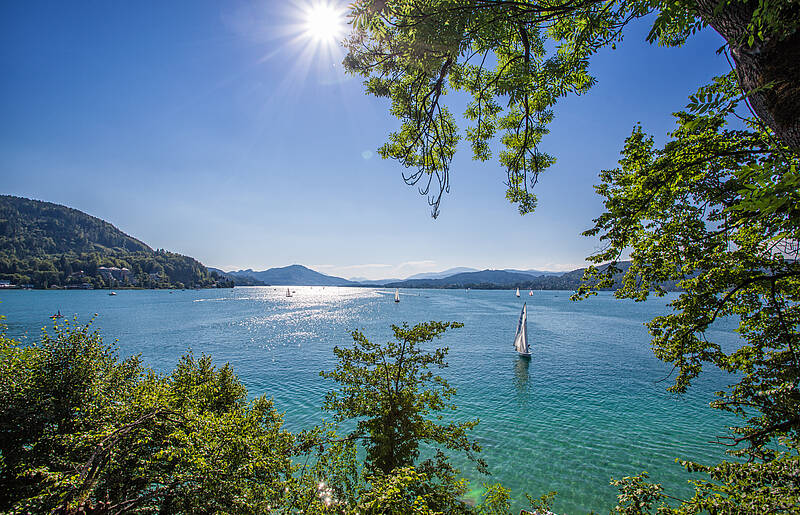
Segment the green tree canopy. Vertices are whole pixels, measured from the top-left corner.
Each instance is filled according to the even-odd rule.
[[[77,327],[57,326],[52,334],[45,334],[39,344],[25,347],[0,335],[0,485],[0,511],[11,513],[46,513],[196,512],[260,513],[283,502],[294,470],[290,457],[294,452],[294,437],[282,429],[282,417],[264,396],[247,402],[246,391],[227,365],[216,369],[208,357],[185,356],[171,374],[162,377],[143,367],[137,357],[122,359],[88,325]]]
[[[800,3],[794,0],[641,0],[357,0],[351,7],[354,30],[347,43],[346,69],[365,77],[366,92],[392,100],[391,113],[401,121],[400,129],[391,135],[379,154],[395,159],[411,171],[403,177],[410,184],[421,184],[436,217],[443,193],[449,189],[449,167],[461,134],[445,101],[448,90],[458,90],[473,97],[464,115],[470,124],[463,132],[477,160],[491,159],[490,143],[498,134],[503,145],[497,157],[507,173],[507,198],[518,205],[521,214],[533,211],[537,202],[532,190],[542,173],[555,159],[539,148],[559,97],[584,93],[596,82],[588,71],[590,60],[599,49],[621,43],[625,27],[635,19],[655,14],[648,41],[666,45],[680,45],[699,29],[711,25],[727,42],[726,48],[735,63],[738,85],[749,94],[750,104],[759,118],[787,147],[800,150],[800,51]]]
[[[441,411],[457,409],[450,401],[456,390],[444,379],[436,375],[429,369],[446,367],[447,348],[437,348],[432,351],[423,350],[422,345],[440,337],[449,328],[463,327],[459,322],[426,322],[410,327],[406,324],[392,327],[395,339],[383,345],[371,342],[359,331],[353,331],[354,346],[350,348],[334,347],[334,353],[339,360],[335,370],[319,374],[340,384],[340,388],[327,393],[324,409],[332,411],[336,420],[358,419],[352,437],[366,437],[367,463],[372,470],[387,473],[396,468],[413,465],[419,454],[419,443],[429,442],[441,445],[445,448],[463,450],[473,459],[481,447],[467,438],[467,431],[473,428],[479,421],[444,423]]]
[[[283,429],[281,416],[264,396],[248,401],[247,392],[228,365],[216,368],[208,357],[184,356],[170,374],[160,375],[142,365],[137,356],[120,360],[113,345],[106,345],[90,325],[58,324],[37,343],[26,347],[0,334],[0,509],[4,513],[254,513],[359,514],[452,513],[509,514],[509,491],[500,485],[488,485],[482,502],[473,507],[461,500],[466,484],[440,451],[431,459],[385,471],[359,463],[354,435],[341,438],[330,423],[291,434]],[[395,411],[384,425],[371,425],[371,435],[387,456],[386,443],[405,427],[413,427],[395,460],[407,464],[417,457],[419,442],[441,443],[441,448],[477,452],[477,446],[465,439],[464,431],[475,423],[441,424],[424,422],[419,416],[434,415],[453,390],[424,370],[429,365],[443,366],[444,350],[429,354],[416,349],[416,343],[428,341],[448,327],[460,325],[431,322],[410,328],[395,328],[405,338],[400,358],[399,388],[386,395],[400,395],[413,413],[411,423]],[[363,395],[370,396],[378,393],[364,382]],[[440,435],[429,434],[438,427]]]
[[[447,90],[461,90],[473,97],[464,116],[471,124],[464,132],[477,159],[490,159],[489,142],[499,134],[503,146],[498,157],[508,173],[508,199],[518,204],[521,213],[531,212],[537,203],[531,189],[554,158],[538,149],[559,97],[586,92],[595,81],[588,73],[589,60],[600,48],[620,44],[626,26],[633,20],[653,14],[649,42],[680,46],[697,31],[709,25],[727,41],[722,50],[732,59],[731,73],[714,79],[689,97],[687,109],[676,114],[676,128],[662,148],[638,125],[626,141],[618,169],[602,171],[597,192],[604,198],[605,211],[585,235],[598,237],[606,245],[589,259],[611,266],[590,269],[579,297],[611,285],[621,271],[616,262],[631,257],[616,296],[644,301],[650,293],[665,294],[661,285],[671,281],[684,291],[671,305],[673,312],[649,322],[655,355],[674,366],[673,392],[684,392],[707,365],[731,373],[731,386],[718,394],[711,406],[738,414],[742,423],[718,439],[741,461],[707,465],[683,462],[688,469],[707,473],[708,481],[697,481],[695,498],[682,500],[678,509],[663,504],[668,495],[641,476],[615,481],[621,492],[618,512],[639,513],[652,509],[683,512],[764,512],[800,510],[800,214],[800,175],[800,2],[793,0],[583,0],[495,1],[469,0],[360,0],[353,5],[354,33],[348,42],[347,68],[364,76],[367,93],[389,98],[401,125],[380,151],[412,170],[406,182],[426,181],[423,193],[437,180],[439,188],[429,198],[435,214],[449,183],[449,164],[460,134],[444,101]],[[741,346],[723,349],[707,332],[720,317],[738,317]]]
[[[629,252],[632,261],[615,295],[644,301],[652,291],[662,295],[661,281],[675,281],[684,291],[671,304],[674,311],[649,322],[655,356],[673,365],[674,382],[670,390],[684,393],[706,365],[731,373],[731,383],[710,405],[737,414],[743,422],[718,438],[736,456],[747,458],[747,463],[724,463],[714,466],[684,463],[691,470],[708,472],[712,481],[698,483],[697,497],[687,505],[708,510],[748,506],[747,513],[800,509],[800,331],[800,230],[799,155],[780,143],[756,118],[737,119],[736,108],[744,99],[732,73],[718,78],[691,97],[689,111],[676,113],[677,126],[662,149],[638,126],[626,141],[619,168],[602,172],[598,193],[604,197],[606,211],[585,234],[599,236],[607,245],[590,259],[597,263],[612,262],[605,270],[590,269],[586,277],[595,288],[611,286],[619,257]],[[706,332],[722,317],[737,317],[742,345],[725,349]],[[729,127],[732,119],[746,127],[737,129]],[[586,284],[580,293],[586,296],[593,288]],[[620,484],[632,491],[639,491],[629,482]]]
[[[468,433],[479,421],[445,421],[443,412],[457,409],[451,400],[456,391],[446,380],[434,374],[431,368],[445,368],[446,347],[427,351],[421,346],[441,336],[448,328],[462,327],[460,323],[426,322],[410,327],[406,324],[392,327],[395,339],[384,344],[372,343],[359,330],[352,333],[354,344],[352,348],[333,348],[338,360],[336,369],[320,374],[337,382],[340,386],[326,395],[324,408],[333,412],[337,422],[353,419],[356,423],[355,429],[349,434],[348,439],[363,441],[367,452],[366,472],[373,477],[392,475],[396,477],[372,480],[384,488],[399,488],[406,483],[427,488],[423,496],[416,486],[411,497],[406,493],[399,494],[413,506],[418,495],[433,509],[448,511],[465,509],[457,499],[464,491],[464,482],[457,477],[458,471],[451,467],[443,450],[461,451],[476,462],[480,470],[485,471],[485,463],[478,457],[479,445],[468,438]],[[430,444],[435,450],[435,455],[419,462],[420,444]]]

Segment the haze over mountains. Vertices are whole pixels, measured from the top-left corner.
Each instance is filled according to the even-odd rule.
[[[301,265],[297,264],[293,264],[285,267],[272,268],[262,271],[255,271],[251,269],[225,272],[227,276],[232,277],[235,282],[237,278],[248,277],[269,285],[326,286],[352,286],[360,284],[343,278],[323,274]]]
[[[487,270],[479,271],[473,268],[459,267],[435,273],[416,274],[401,280],[396,279],[355,281],[320,273],[302,265],[296,264],[257,272],[251,269],[226,272],[219,271],[239,285],[263,285],[332,286],[383,286],[397,288],[479,288],[487,289],[508,288],[563,290],[573,290],[578,288],[585,269],[581,268],[570,272],[555,272],[532,270],[527,271],[515,270]],[[620,263],[621,268],[627,268],[627,263]]]
[[[391,279],[359,282],[320,273],[302,265],[295,264],[289,266],[269,269],[264,271],[242,270],[230,272],[219,272],[235,282],[237,286],[252,285],[295,286],[340,286],[361,287],[376,286],[393,288],[472,289],[497,289],[544,290],[563,290],[574,291],[580,287],[586,268],[581,268],[567,272],[507,270],[477,270],[465,267],[458,267],[436,273],[425,274],[416,274],[403,280]],[[619,261],[616,266],[622,271],[614,276],[614,290],[621,285],[622,276],[630,266],[630,261]],[[680,291],[675,281],[667,281],[660,284],[666,291]],[[606,265],[600,265],[599,270],[605,269]],[[473,270],[463,272],[457,270]],[[422,275],[429,277],[418,278]]]
[[[466,267],[456,267],[440,272],[428,272],[415,274],[405,278],[404,280],[425,279],[439,279],[451,276],[459,273],[470,272],[474,272],[478,271],[478,269]]]

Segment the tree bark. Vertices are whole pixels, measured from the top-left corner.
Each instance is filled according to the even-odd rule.
[[[749,100],[754,112],[763,123],[773,130],[779,140],[795,151],[800,152],[800,30],[785,36],[764,34],[764,41],[756,40],[752,46],[748,44],[747,28],[758,5],[758,0],[735,2],[715,12],[721,0],[696,0],[698,15],[727,41],[734,62],[739,83],[743,90],[750,93]],[[800,16],[797,9],[793,9],[794,15]]]

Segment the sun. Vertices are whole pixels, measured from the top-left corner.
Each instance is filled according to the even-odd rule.
[[[347,17],[349,9],[345,0],[289,0],[287,7],[288,22],[281,26],[280,30],[286,37],[286,47],[297,54],[285,79],[293,84],[306,81],[312,72],[317,84],[330,85],[342,83],[348,79],[341,64],[345,54],[345,42],[349,29]]]
[[[341,40],[345,33],[345,24],[344,9],[332,2],[320,1],[312,1],[307,4],[303,10],[304,24],[303,22],[304,36],[317,44],[332,46],[337,44]]]

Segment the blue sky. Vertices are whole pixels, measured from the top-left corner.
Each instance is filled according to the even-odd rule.
[[[225,270],[305,264],[325,273],[349,277],[399,277],[456,266],[562,270],[580,267],[599,242],[579,235],[603,209],[593,189],[599,170],[615,166],[623,141],[637,121],[661,139],[673,125],[671,113],[684,107],[688,95],[709,78],[729,70],[725,57],[715,55],[723,40],[708,29],[680,49],[667,49],[645,44],[646,23],[635,24],[616,51],[604,51],[593,60],[592,71],[600,82],[588,95],[562,100],[543,149],[559,158],[536,187],[540,205],[534,214],[523,217],[505,200],[504,171],[496,162],[474,163],[465,144],[452,162],[451,193],[443,200],[440,218],[432,220],[425,198],[403,183],[400,165],[373,155],[397,122],[389,116],[387,101],[364,95],[360,81],[340,73],[341,54],[327,51],[312,52],[311,41],[300,34],[305,2],[192,0],[164,2],[2,2],[0,15],[0,192],[68,205],[108,221],[152,246],[183,253]],[[454,106],[463,105],[464,99],[453,95]]]

